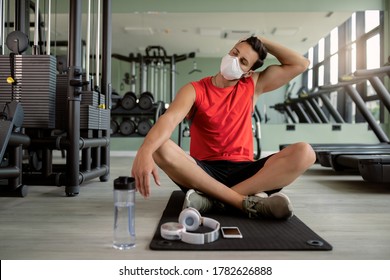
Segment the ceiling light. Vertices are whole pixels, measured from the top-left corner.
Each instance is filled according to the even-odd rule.
[[[226,30],[222,35],[224,39],[240,40],[241,39],[250,37],[257,33],[255,30]]]
[[[221,35],[221,29],[217,28],[199,28],[199,33],[201,36],[205,36],[220,37]]]
[[[280,28],[275,27],[272,31],[271,33],[276,36],[291,36],[296,35],[296,34],[299,30],[299,28],[295,27],[278,27]]]
[[[153,35],[154,33],[153,29],[150,27],[124,27],[124,31],[130,33],[134,34],[135,35]]]
[[[333,14],[333,12],[329,12],[326,14],[326,18],[327,16],[328,18],[332,16]]]

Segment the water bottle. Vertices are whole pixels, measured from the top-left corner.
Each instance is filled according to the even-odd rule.
[[[135,178],[122,176],[114,180],[114,230],[113,247],[120,250],[124,250],[129,249],[135,247],[136,236],[135,231]]]

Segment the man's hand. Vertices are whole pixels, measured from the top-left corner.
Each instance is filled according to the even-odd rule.
[[[152,175],[156,184],[160,187],[160,179],[158,173],[157,167],[151,155],[140,150],[139,150],[134,160],[131,173],[135,180],[136,188],[140,193],[140,194],[146,198],[150,196],[150,175]]]

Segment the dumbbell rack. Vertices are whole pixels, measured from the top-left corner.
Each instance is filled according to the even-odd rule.
[[[153,124],[157,121],[158,117],[162,115],[165,105],[163,102],[159,102],[152,104],[151,108],[143,109],[137,106],[131,109],[126,109],[121,106],[117,106],[111,110],[111,137],[144,137],[148,132],[151,128]]]
[[[111,115],[111,137],[144,137],[157,120],[159,116],[163,114],[165,110],[165,102],[169,103],[172,102],[176,93],[175,87],[176,81],[176,63],[196,56],[194,52],[187,54],[178,55],[176,54],[169,56],[166,51],[162,46],[148,46],[145,50],[145,55],[130,53],[128,57],[118,54],[112,54],[113,58],[130,63],[131,67],[131,75],[134,79],[129,91],[122,95],[113,95]],[[164,66],[168,65],[169,69],[165,69],[169,74],[165,77],[164,70]],[[157,76],[156,71],[161,71]],[[136,92],[140,92],[138,98]],[[129,80],[130,73],[127,77]]]

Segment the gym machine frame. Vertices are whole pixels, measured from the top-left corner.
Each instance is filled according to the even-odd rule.
[[[26,134],[32,141],[21,141],[25,144],[29,144],[29,151],[37,150],[42,152],[42,172],[23,172],[23,183],[33,185],[44,185],[65,186],[65,192],[67,196],[74,196],[78,194],[80,185],[88,180],[98,177],[103,183],[109,179],[109,145],[110,141],[109,124],[109,118],[98,120],[103,122],[100,129],[80,129],[80,105],[83,88],[87,88],[87,83],[82,80],[81,55],[81,0],[70,0],[69,25],[68,65],[67,106],[67,116],[66,133],[55,137],[51,136],[47,129],[36,133],[32,130],[26,129]],[[104,107],[109,109],[111,105],[111,0],[103,0],[102,65],[102,85],[101,90],[105,98]],[[66,163],[62,165],[53,165],[52,160],[52,150],[66,150]],[[26,20],[22,16],[19,20],[22,22]],[[83,155],[80,159],[80,150]],[[21,24],[15,23],[15,27]],[[23,15],[23,10],[19,13]],[[25,196],[25,192],[20,195]]]
[[[344,123],[344,121],[340,114],[332,105],[328,94],[334,90],[324,89],[326,88],[309,93],[305,94],[301,94],[296,98],[287,98],[283,103],[279,103],[270,107],[280,112],[285,114],[287,119],[288,120],[293,123],[330,123],[330,117],[332,117],[335,123]],[[326,112],[319,106],[318,99],[322,101],[323,105],[326,110]],[[295,118],[298,117],[298,120]]]

